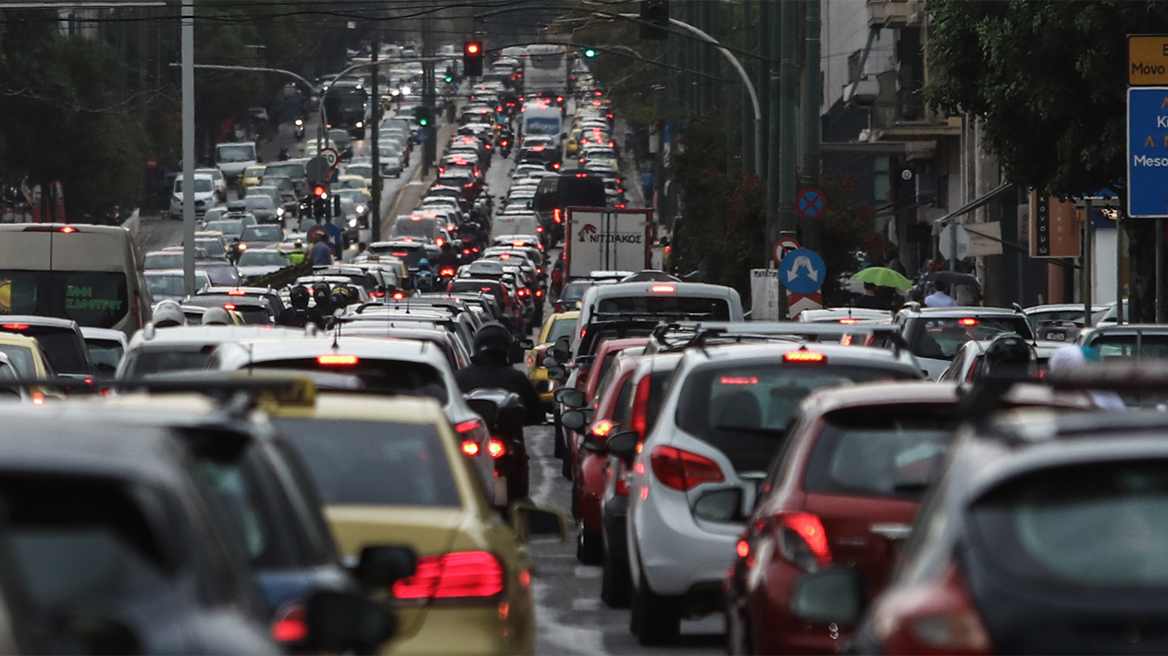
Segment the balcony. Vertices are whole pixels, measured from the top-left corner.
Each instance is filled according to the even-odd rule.
[[[920,24],[923,16],[923,0],[866,0],[869,28],[901,28]]]

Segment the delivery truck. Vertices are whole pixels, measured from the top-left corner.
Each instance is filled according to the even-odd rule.
[[[638,209],[568,208],[564,245],[565,271],[568,278],[585,277],[596,271],[626,271],[635,272],[651,268],[652,209]]]

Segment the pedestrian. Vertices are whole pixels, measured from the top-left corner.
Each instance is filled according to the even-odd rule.
[[[624,149],[626,153],[632,155],[634,147],[634,135],[633,130],[629,129],[625,131],[624,144]]]
[[[888,310],[891,306],[877,295],[877,286],[871,283],[863,282],[864,294],[854,302],[854,307],[861,308],[881,310]]]
[[[325,240],[325,233],[318,231],[311,236],[313,246],[311,250],[311,255],[313,266],[327,266],[333,264],[333,258],[331,250]]]
[[[363,241],[359,241],[358,246],[358,255],[364,253],[368,250],[368,244]]]
[[[957,305],[957,301],[952,297],[948,295],[948,284],[939,280],[934,283],[935,292],[924,299],[924,304],[928,307],[953,307]]]

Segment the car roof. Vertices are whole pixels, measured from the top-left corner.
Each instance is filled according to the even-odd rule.
[[[667,284],[674,287],[673,295],[682,296],[698,296],[705,295],[721,297],[729,295],[729,288],[724,286],[701,283],[674,282],[664,283],[657,281],[649,281],[645,282],[637,282],[617,283],[609,285],[595,286],[590,290],[597,300],[610,297],[642,295],[654,294],[652,287],[659,286]]]
[[[775,340],[777,341],[709,345],[703,348],[693,348],[685,350],[686,358],[703,359],[708,362],[721,361],[739,361],[768,360],[775,358],[781,358],[789,351],[807,350],[823,353],[829,366],[833,361],[847,361],[855,364],[866,363],[893,366],[915,374],[919,377],[921,371],[902,360],[891,350],[872,347],[819,343],[810,344],[797,341]],[[807,367],[812,368],[816,366],[808,363]]]
[[[22,334],[0,331],[0,344],[30,348],[34,350],[39,350],[39,342],[36,338]]]
[[[917,309],[905,309],[901,312],[928,317],[951,318],[985,316],[994,317],[1008,317],[1013,316],[1025,318],[1025,314],[1016,311],[1010,308],[1003,308],[972,306],[955,306],[953,307],[924,307]]]
[[[283,360],[308,358],[331,353],[342,353],[362,358],[404,360],[434,364],[439,358],[445,363],[445,354],[438,348],[427,342],[405,339],[349,337],[343,335],[338,337],[323,334],[318,337],[307,337],[280,339],[262,338],[245,339],[223,344],[216,350],[224,362],[243,366],[250,362],[258,363]]]
[[[83,338],[88,339],[113,340],[125,344],[127,340],[124,332],[119,330],[110,329],[85,326],[80,327]]]
[[[824,415],[841,409],[872,406],[904,405],[930,403],[946,403],[955,404],[958,400],[958,385],[950,383],[940,383],[932,381],[871,383],[823,388],[813,391],[803,402],[804,414]]]
[[[304,336],[303,330],[278,327],[250,325],[200,326],[177,326],[154,329],[152,337],[147,338],[145,329],[135,332],[130,341],[128,349],[161,349],[178,345],[211,345],[263,336],[271,338],[286,336],[290,338]]]
[[[1,325],[8,324],[26,324],[33,326],[64,328],[72,329],[78,327],[78,324],[73,320],[54,317],[50,317],[31,315],[3,315]]]

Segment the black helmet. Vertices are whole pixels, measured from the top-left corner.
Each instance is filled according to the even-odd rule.
[[[289,295],[290,304],[293,308],[302,310],[307,308],[310,300],[310,294],[307,288],[303,285],[296,285],[290,290]]]
[[[476,332],[474,339],[474,355],[477,356],[488,353],[495,353],[505,358],[509,357],[512,340],[512,336],[509,330],[499,323],[492,322],[484,325]]]
[[[338,307],[344,307],[350,304],[351,296],[350,290],[345,286],[339,285],[334,288],[332,295],[332,300],[334,305]]]
[[[1029,343],[1016,334],[1002,334],[995,337],[987,347],[980,372],[981,376],[1010,377],[1028,376],[1034,359],[1033,351]]]
[[[316,283],[313,287],[313,296],[317,305],[325,305],[330,299],[331,291],[328,283],[322,281]]]

